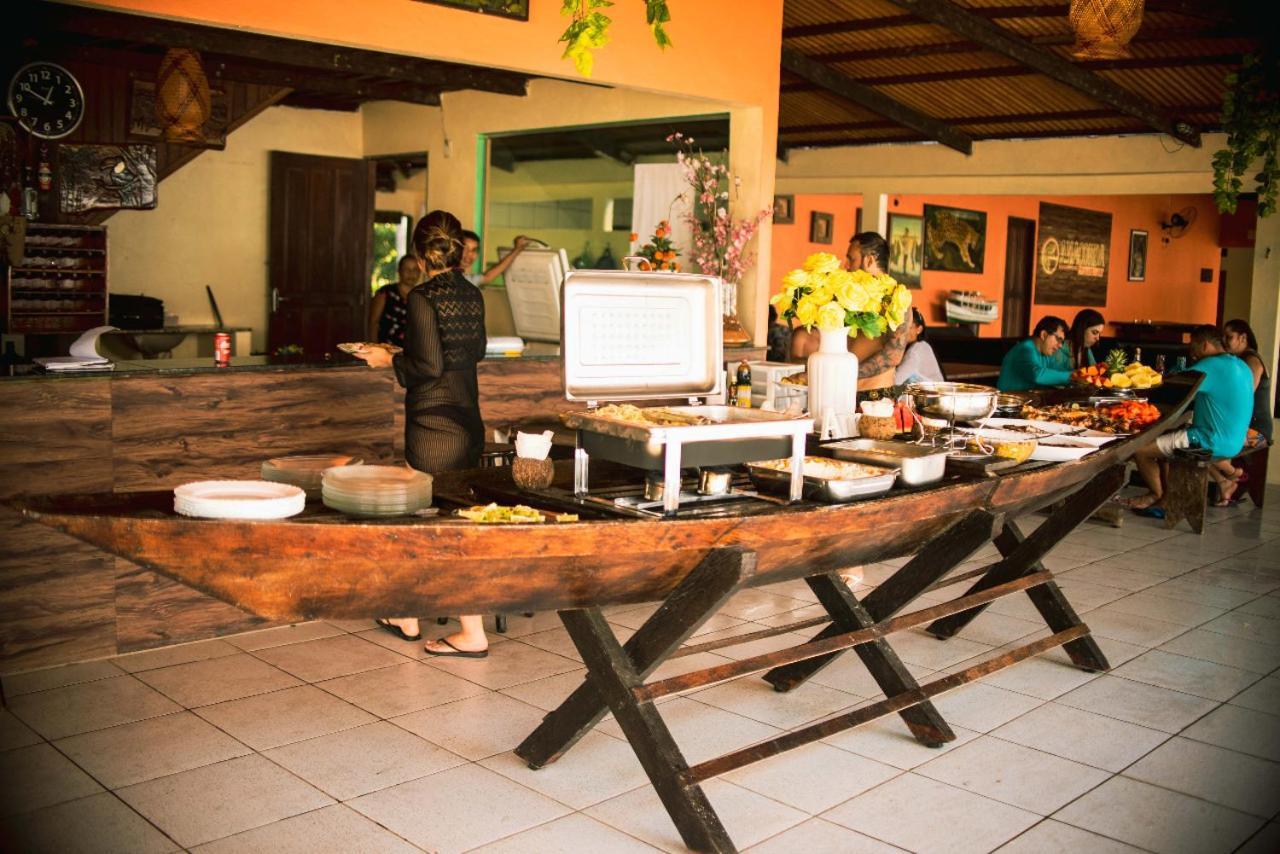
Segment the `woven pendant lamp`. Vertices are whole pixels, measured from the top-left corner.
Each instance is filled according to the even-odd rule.
[[[204,141],[203,126],[211,115],[211,96],[208,81],[203,70],[199,52],[190,49],[177,48],[166,51],[158,70],[155,101],[157,117],[165,140],[179,143]]]
[[[1144,0],[1071,0],[1069,10],[1069,21],[1076,37],[1076,43],[1073,48],[1073,56],[1083,59],[1111,59],[1126,58],[1130,56],[1128,44],[1140,27],[1144,8]]]

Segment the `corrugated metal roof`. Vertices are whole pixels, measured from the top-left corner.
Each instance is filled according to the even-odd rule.
[[[941,120],[975,138],[1155,132],[1152,122],[1137,118],[1007,56],[985,48],[947,28],[925,21],[889,0],[785,0],[783,45],[930,118]],[[1067,16],[1068,0],[950,0],[956,6],[1148,102],[1154,109],[1208,131],[1218,126],[1225,75],[1238,65],[1241,56],[1260,46],[1249,21],[1232,20],[1228,4],[1198,6],[1196,16],[1187,13],[1187,4],[1165,0],[1147,0],[1142,26],[1130,46],[1130,57],[1116,60],[1079,60],[1070,55],[1075,40]],[[782,146],[856,144],[927,137],[783,69],[780,104],[780,142]]]

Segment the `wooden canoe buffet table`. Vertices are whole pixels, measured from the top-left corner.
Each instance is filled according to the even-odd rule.
[[[435,480],[441,517],[356,521],[318,506],[278,523],[199,520],[174,515],[170,491],[33,498],[14,502],[26,515],[266,618],[361,618],[387,613],[434,614],[557,610],[588,669],[587,678],[516,750],[534,769],[558,760],[609,711],[615,715],[686,844],[695,851],[734,851],[733,841],[700,787],[704,780],[890,714],[897,714],[921,744],[938,747],[956,737],[930,699],[1060,645],[1077,667],[1103,672],[1109,663],[1041,560],[1122,486],[1126,460],[1180,419],[1194,395],[1199,375],[1182,375],[1152,393],[1164,415],[1155,425],[1071,463],[1028,463],[994,477],[950,476],[936,487],[894,491],[881,498],[841,505],[794,504],[751,514],[665,519],[589,517],[577,522],[503,526],[478,525],[443,513],[445,509],[511,493],[508,469],[451,473]],[[655,704],[659,698],[758,672],[780,692],[793,690],[831,660],[852,649],[887,697],[690,767]],[[893,634],[920,625],[942,641],[958,633],[992,601],[1022,592],[1029,597],[1052,634],[930,682],[919,684],[893,650]],[[698,628],[742,588],[805,578],[827,615],[735,637],[685,645]],[[820,629],[807,643],[652,682],[645,681],[664,661],[808,628]],[[835,574],[844,567],[905,557],[912,558],[861,601]],[[609,605],[656,601],[663,603],[626,644],[618,643],[601,610]],[[906,611],[923,593],[968,581],[968,592],[948,602]],[[971,572],[951,572],[989,541],[996,545],[1001,559]],[[1033,532],[1023,533],[1015,518],[1053,505],[1057,506]],[[621,468],[592,471],[597,481],[620,477]],[[559,464],[557,482],[573,483],[571,465]]]

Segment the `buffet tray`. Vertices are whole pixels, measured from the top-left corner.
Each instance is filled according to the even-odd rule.
[[[937,482],[943,478],[946,470],[946,451],[938,448],[909,443],[861,438],[825,444],[823,450],[831,453],[834,458],[899,469],[901,483],[905,486],[918,486]]]
[[[560,417],[565,427],[637,442],[662,444],[673,441],[682,443],[718,441],[766,437],[789,436],[797,432],[812,432],[813,420],[775,412],[724,405],[661,407],[665,411],[680,415],[706,419],[711,423],[682,425],[648,425],[602,417],[589,410],[563,413]]]
[[[804,462],[803,491],[806,498],[827,503],[844,503],[858,499],[882,494],[892,489],[898,476],[898,469],[844,462],[818,457],[805,457]],[[791,471],[756,462],[747,464],[747,470],[753,482],[761,490],[776,492],[787,491],[792,483]],[[858,469],[846,477],[815,474],[810,471],[811,464],[829,467]],[[786,464],[789,468],[794,460],[788,459],[769,461],[775,465]]]

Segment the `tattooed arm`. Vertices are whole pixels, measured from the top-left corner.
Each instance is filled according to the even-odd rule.
[[[858,370],[859,378],[864,379],[874,377],[886,371],[896,368],[902,360],[907,344],[907,338],[909,331],[909,323],[905,322],[900,325],[896,331],[886,333],[882,338],[884,342],[880,350],[859,362]]]

